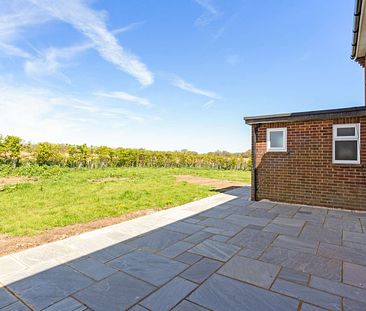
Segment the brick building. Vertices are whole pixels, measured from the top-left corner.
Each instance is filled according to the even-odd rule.
[[[252,125],[252,157],[253,161],[252,182],[252,200],[266,199],[282,202],[316,205],[338,208],[366,210],[366,106],[348,108],[251,117],[244,118],[247,124]],[[356,4],[354,23],[354,35],[352,47],[352,58],[365,68],[366,43],[366,1],[358,0]]]

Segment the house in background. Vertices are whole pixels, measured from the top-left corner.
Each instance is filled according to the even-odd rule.
[[[251,117],[245,117],[245,122],[252,126],[252,157],[253,161],[252,182],[252,200],[259,200],[266,199],[274,201],[324,206],[337,208],[356,209],[366,210],[366,106],[348,108]],[[366,41],[366,0],[357,0],[356,5],[354,23],[354,35],[352,47],[352,58],[356,61],[365,69]]]

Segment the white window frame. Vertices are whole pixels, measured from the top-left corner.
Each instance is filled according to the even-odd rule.
[[[333,125],[333,154],[332,159],[334,164],[360,164],[360,150],[361,150],[360,146],[361,142],[360,137],[360,123],[356,123],[354,124],[337,124]],[[337,141],[357,141],[357,160],[336,160],[335,157],[335,142]],[[355,135],[353,136],[337,136],[337,129],[342,128],[353,128],[351,127],[355,128]]]
[[[267,128],[267,151],[270,152],[287,152],[287,128]],[[283,132],[283,147],[279,148],[280,147],[271,147],[270,142],[270,133],[273,132],[278,132],[281,131]]]

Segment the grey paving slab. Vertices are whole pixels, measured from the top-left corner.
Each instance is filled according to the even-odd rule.
[[[189,223],[190,223],[194,224],[199,222],[203,219],[200,219],[197,217],[189,217],[191,218],[182,219],[182,221]]]
[[[251,207],[252,206],[246,206],[234,204],[231,204],[227,203],[232,206],[228,209],[232,214],[240,215],[244,215],[244,216],[248,215],[256,209]]]
[[[334,209],[329,209],[327,214],[330,216],[340,218],[346,217],[347,218],[358,218],[358,214],[354,213],[355,212],[348,210]]]
[[[193,224],[187,223],[180,221],[176,222],[175,222],[166,226],[165,225],[165,229],[171,230],[173,231],[182,233],[187,234],[192,234],[203,229],[204,227],[198,224]]]
[[[202,213],[201,212],[201,216],[209,217],[212,218],[217,218],[219,219],[224,218],[232,214],[232,211],[230,209],[218,210],[211,209],[211,210],[206,211]],[[230,207],[229,204],[228,207]]]
[[[305,303],[303,303],[301,307],[301,311],[321,311],[326,310],[326,309],[312,305]]]
[[[77,272],[71,268],[64,265],[61,265],[8,285],[8,287],[20,297],[23,301],[37,309],[42,309],[47,307],[58,301],[63,299],[77,291],[78,291],[88,286],[92,283],[91,279]]]
[[[251,204],[249,205],[253,208],[258,208],[270,210],[277,205],[277,203],[271,202],[259,201],[261,202],[254,202]]]
[[[300,251],[306,253],[316,254],[319,243],[320,242],[308,240],[302,240],[297,238],[281,235],[277,237],[277,239],[273,242],[273,246],[275,246],[283,248],[287,248],[293,250]]]
[[[180,255],[174,258],[174,260],[176,260],[182,262],[186,264],[191,265],[197,262],[201,259],[202,259],[202,256],[195,254],[187,252],[185,252]]]
[[[366,219],[365,218],[361,218],[360,221],[362,226],[363,232],[366,232]],[[352,231],[352,230],[347,229],[347,230]]]
[[[326,242],[327,243],[341,245],[342,239],[342,230],[333,230],[325,228],[321,225],[319,224],[315,224],[310,223],[306,224],[302,231],[300,235],[300,239],[307,240]]]
[[[277,279],[274,283],[271,289],[276,292],[296,298],[312,304],[314,304],[328,309],[341,311],[342,305],[342,301],[341,297],[321,291],[298,284],[286,281],[287,280]]]
[[[324,224],[324,227],[327,228],[335,230],[345,230],[355,232],[362,232],[362,229],[361,224],[359,220],[345,219],[341,219],[330,217],[326,217]]]
[[[262,261],[278,265],[306,273],[308,273],[323,277],[332,280],[337,281],[341,279],[341,271],[342,265],[341,261],[336,259],[324,257],[317,256],[312,254],[289,250],[283,248],[273,247],[269,247],[259,259]]]
[[[279,225],[282,225],[294,227],[302,227],[305,223],[305,221],[304,220],[291,218],[285,217],[276,217],[271,223]]]
[[[300,284],[306,286],[309,280],[310,276],[310,274],[292,269],[285,267],[283,267],[280,272],[278,276],[278,278],[279,278],[292,282]]]
[[[361,250],[366,251],[366,244],[362,244],[348,241],[343,240],[342,245],[343,246],[347,247]]]
[[[343,240],[352,242],[366,245],[366,233],[359,233],[347,231],[343,231]]]
[[[160,254],[170,258],[173,258],[183,253],[188,250],[194,246],[194,244],[182,241],[180,241],[164,249],[160,252],[158,253]]]
[[[253,259],[257,259],[263,254],[263,250],[255,250],[247,248],[244,248],[237,254],[244,257],[252,258]]]
[[[62,300],[43,310],[46,311],[81,311],[87,309],[87,307],[79,302],[73,298],[72,297],[68,297],[68,298]]]
[[[343,301],[343,311],[365,311],[366,309],[366,304],[361,302],[352,300],[347,298],[344,298]]]
[[[0,257],[0,276],[2,276],[18,272],[23,270],[27,267],[26,266],[20,263],[20,262],[9,256],[4,256],[6,257]]]
[[[116,272],[117,272],[117,270],[100,262],[95,259],[91,258],[87,258],[70,264],[71,267],[75,269],[93,279],[98,281]]]
[[[326,216],[325,215],[313,214],[312,213],[308,214],[297,212],[294,216],[293,215],[294,219],[298,219],[305,220],[305,221],[317,224],[323,224],[325,220]]]
[[[251,225],[248,225],[244,228],[248,229],[261,230],[265,229],[264,228],[264,226],[262,226],[250,224]]]
[[[4,307],[8,305],[17,301],[16,297],[13,295],[8,291],[4,288],[0,287],[0,308]]]
[[[334,258],[361,265],[365,265],[366,251],[357,249],[340,246],[324,243],[321,242],[318,250],[318,254],[329,258]]]
[[[344,262],[343,265],[343,282],[352,285],[366,289],[366,266],[363,266],[346,262]]]
[[[113,245],[93,253],[89,254],[89,256],[94,258],[104,263],[114,259],[134,250],[135,248],[129,245],[123,243],[120,243]]]
[[[117,273],[99,282],[98,282],[74,295],[76,299],[80,301],[95,311],[104,311],[125,310],[132,306],[152,292],[156,288],[151,285],[144,282],[122,272],[117,272]]]
[[[58,259],[65,259],[63,258],[69,259],[70,254],[75,253],[79,253],[71,247],[60,241],[60,243],[52,243],[43,245],[28,249],[24,251],[11,255],[20,262],[29,267],[33,266],[45,261],[49,260],[49,258]]]
[[[211,230],[210,232],[215,234],[219,234],[223,235],[232,236],[236,234],[240,231],[246,226],[244,225],[239,225],[231,223],[228,220],[209,218],[199,223],[201,224],[208,227],[217,229],[215,231]],[[207,231],[207,228],[203,229]]]
[[[263,226],[267,225],[270,221],[270,219],[264,218],[247,216],[237,215],[231,215],[227,217],[224,219],[232,223],[243,227],[249,225],[254,225]]]
[[[240,248],[234,245],[232,245],[216,241],[209,240],[205,240],[188,251],[190,252],[207,257],[218,260],[222,261],[226,261],[232,257],[235,253],[239,251]]]
[[[194,283],[179,277],[176,277],[158,290],[143,300],[140,304],[150,310],[155,311],[166,311],[170,310],[195,289],[198,286]]]
[[[21,302],[19,301],[16,302],[3,308],[1,308],[1,311],[29,311],[30,309]]]
[[[142,248],[149,249],[154,251],[158,251],[163,249],[175,243],[180,240],[184,239],[188,235],[178,232],[174,232],[169,230],[163,229],[160,229],[153,231],[132,239],[125,241],[125,243],[134,247],[138,248]]]
[[[274,213],[276,213],[283,216],[294,216],[296,213],[300,208],[299,206],[277,204],[277,205],[273,207],[270,211]]]
[[[228,243],[256,250],[263,250],[269,246],[275,238],[276,238],[277,234],[270,232],[266,232],[259,230],[258,230],[246,228],[244,230],[228,241]]]
[[[263,230],[275,233],[279,233],[278,234],[291,236],[298,237],[301,231],[301,227],[290,226],[286,225],[281,225],[277,224],[271,223],[270,224],[266,226]]]
[[[207,258],[203,258],[203,259],[193,265],[186,270],[181,274],[182,277],[196,283],[201,283],[205,280],[210,276],[222,266],[222,263],[218,261]]]
[[[310,213],[314,215],[322,215],[326,216],[328,212],[329,209],[327,208],[314,206],[302,205],[298,212],[301,213]]]
[[[212,236],[212,234],[208,232],[204,232],[200,231],[200,232],[195,233],[191,235],[184,239],[184,241],[195,244],[197,244],[203,241]]]
[[[251,311],[255,310],[268,311],[278,311],[297,310],[298,302],[297,300],[281,295],[223,276],[214,274],[189,296],[188,300],[215,311],[225,311],[229,310],[234,311]]]
[[[229,237],[221,235],[212,235],[214,236],[210,237],[210,239],[221,242],[226,242],[229,238]]]
[[[253,208],[248,215],[248,216],[264,218],[271,219],[269,220],[273,219],[279,215],[279,214],[271,212],[265,209],[259,208]]]
[[[185,300],[184,300],[176,306],[172,311],[207,311],[208,309],[202,307],[189,301]]]
[[[136,305],[134,306],[133,307],[128,310],[130,311],[150,311],[144,307],[140,305]]]
[[[280,270],[280,266],[275,265],[267,263],[253,259],[239,256],[235,256],[224,265],[218,272],[220,274],[242,281],[265,288],[269,288]]]
[[[215,227],[207,227],[201,231],[204,231],[202,232],[211,233],[213,235],[225,235],[229,237],[230,237],[234,236],[237,232],[231,229],[227,229]]]
[[[336,282],[321,278],[315,276],[311,276],[309,286],[318,289],[325,291],[329,293],[344,297],[365,303],[366,303],[366,290],[356,287],[338,282]]]
[[[140,251],[135,251],[137,252],[130,253],[114,260],[108,263],[113,267],[116,268],[150,283],[154,285],[159,286],[163,284],[171,279],[180,273],[187,268],[187,265],[177,261],[161,256]]]

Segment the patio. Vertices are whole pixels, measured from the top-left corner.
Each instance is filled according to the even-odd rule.
[[[249,201],[249,188],[243,187],[167,210],[0,258],[0,310],[126,310],[305,310],[366,310],[366,213],[355,212],[305,206]]]

